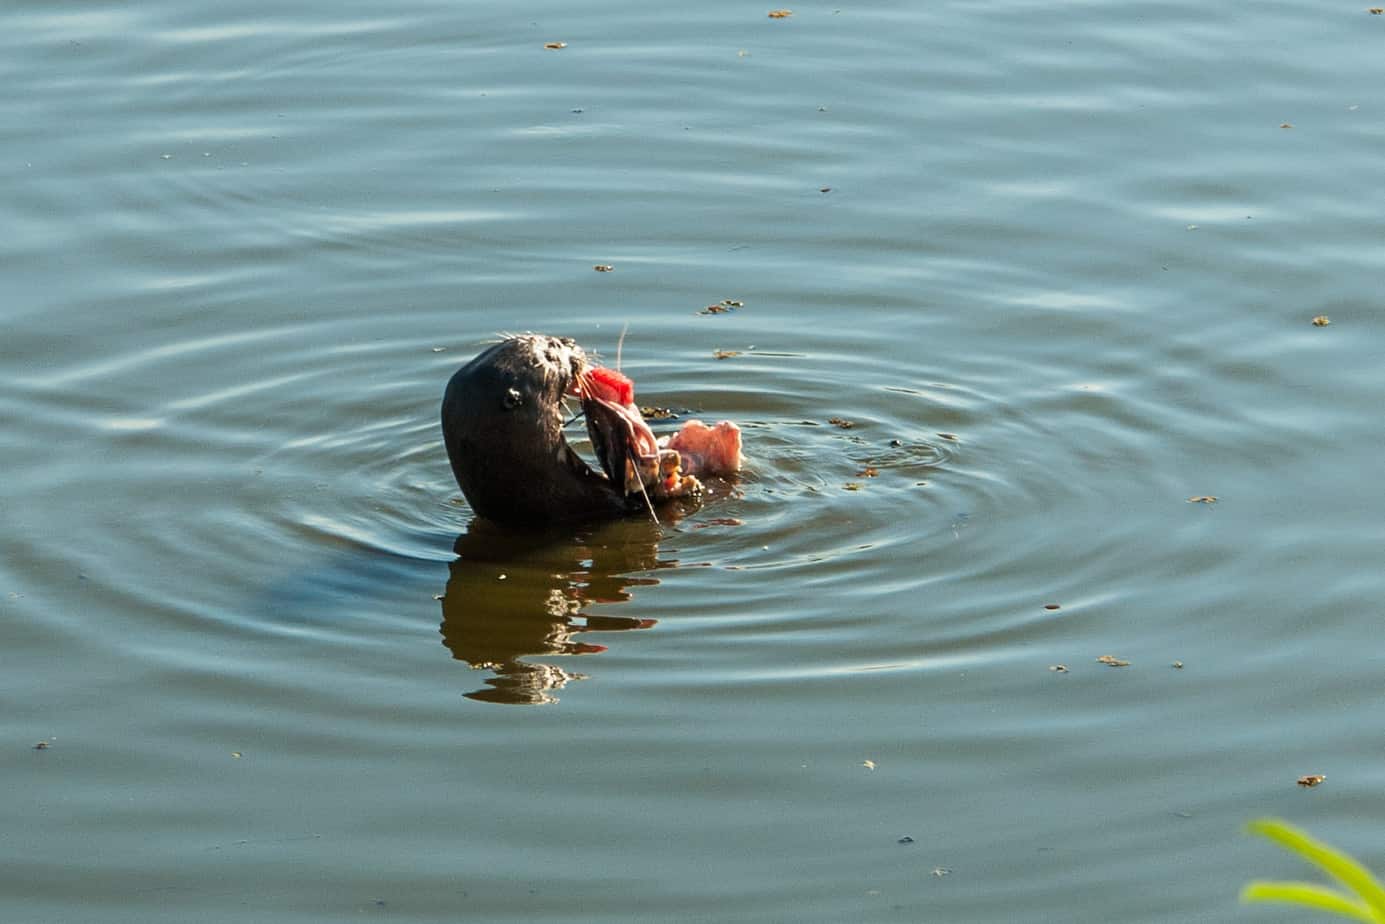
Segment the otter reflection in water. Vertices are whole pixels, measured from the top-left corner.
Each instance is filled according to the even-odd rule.
[[[635,616],[587,615],[587,606],[626,602],[632,598],[629,587],[657,585],[658,579],[630,574],[677,566],[676,561],[658,559],[659,526],[649,521],[636,519],[612,522],[583,531],[538,534],[507,532],[478,518],[455,542],[456,560],[450,564],[450,575],[442,602],[441,638],[456,659],[495,673],[485,688],[465,694],[472,699],[502,703],[536,704],[556,701],[553,691],[585,676],[554,664],[524,660],[528,656],[596,654],[606,649],[590,633],[649,628],[656,621]]]
[[[740,429],[728,420],[711,427],[689,420],[674,434],[657,439],[634,401],[634,383],[618,371],[594,365],[574,340],[534,334],[505,337],[459,369],[447,384],[440,412],[444,441],[456,483],[478,518],[459,539],[443,604],[442,638],[458,660],[495,671],[488,690],[468,694],[471,698],[514,703],[551,702],[552,691],[581,676],[552,665],[521,660],[526,655],[590,654],[605,650],[584,633],[650,627],[654,621],[633,617],[587,616],[585,606],[629,600],[628,586],[658,582],[626,575],[674,565],[657,559],[658,523],[643,516],[677,519],[680,504],[697,505],[705,492],[699,476],[734,476],[742,465]],[[587,464],[567,442],[565,400],[578,401],[600,471]],[[506,532],[495,524],[542,532]],[[559,526],[604,521],[602,526]]]

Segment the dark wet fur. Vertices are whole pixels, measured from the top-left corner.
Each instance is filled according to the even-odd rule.
[[[535,335],[519,335],[488,348],[452,376],[443,398],[441,420],[446,447],[456,481],[475,513],[496,523],[527,526],[622,515],[638,508],[622,493],[624,464],[615,469],[617,480],[592,470],[567,444],[563,434],[563,398],[586,364],[585,354],[572,340]],[[602,465],[608,468],[608,454],[627,451],[620,427],[601,434]],[[604,417],[594,423],[589,415],[588,428],[600,431]]]

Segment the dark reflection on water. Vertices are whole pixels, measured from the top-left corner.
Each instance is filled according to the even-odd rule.
[[[632,599],[631,587],[658,585],[658,579],[634,574],[677,566],[677,560],[658,558],[661,527],[650,520],[633,520],[578,532],[508,532],[479,519],[457,538],[442,607],[440,635],[455,659],[495,672],[485,688],[465,694],[468,698],[495,703],[536,704],[556,702],[553,692],[588,675],[547,663],[525,660],[529,656],[598,654],[607,646],[584,639],[584,634],[651,628],[657,620],[635,616],[588,615],[584,609],[593,604],[625,603]]]

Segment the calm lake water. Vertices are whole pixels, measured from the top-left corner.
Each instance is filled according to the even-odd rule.
[[[0,919],[17,922],[1290,921],[1302,916],[1235,901],[1246,879],[1313,875],[1242,828],[1256,816],[1281,815],[1385,868],[1382,610],[1385,212],[1385,20],[1360,3],[806,3],[773,20],[769,4],[481,3],[10,3],[0,13],[0,211],[7,231],[0,245],[0,703]],[[750,466],[697,510],[570,530],[540,542],[475,523],[451,478],[436,420],[446,378],[502,330],[561,333],[613,362],[619,353],[644,402],[742,423]]]

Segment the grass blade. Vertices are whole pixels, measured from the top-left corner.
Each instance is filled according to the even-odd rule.
[[[1240,898],[1242,902],[1277,902],[1297,905],[1333,913],[1371,924],[1379,924],[1385,919],[1377,915],[1365,904],[1352,900],[1340,892],[1312,883],[1276,881],[1253,881],[1243,888]]]
[[[1249,827],[1251,831],[1272,840],[1322,869],[1357,895],[1374,916],[1374,920],[1385,922],[1385,890],[1371,872],[1347,854],[1313,838],[1303,831],[1283,821],[1267,818],[1252,822]]]

